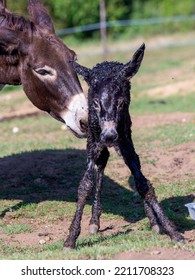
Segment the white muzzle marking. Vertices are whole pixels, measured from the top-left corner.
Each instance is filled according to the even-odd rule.
[[[61,117],[65,122],[68,128],[69,127],[77,136],[81,137],[85,137],[86,136],[86,132],[83,132],[81,129],[80,121],[84,121],[87,122],[88,116],[88,109],[87,100],[84,94],[82,93],[78,94],[76,94],[72,99],[68,106],[66,111],[61,113]]]

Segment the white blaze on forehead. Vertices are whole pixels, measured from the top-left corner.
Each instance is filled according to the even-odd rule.
[[[116,123],[113,121],[104,121],[102,125],[102,129],[107,129],[105,130],[111,129],[116,127]]]
[[[82,132],[81,129],[80,125],[80,121],[87,121],[88,115],[88,111],[87,100],[84,94],[82,93],[78,94],[76,94],[72,99],[68,106],[66,111],[61,113],[61,117],[65,122],[68,127],[74,132],[80,136],[85,136],[85,132]]]

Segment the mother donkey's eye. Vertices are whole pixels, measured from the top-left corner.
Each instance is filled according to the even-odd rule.
[[[45,66],[37,68],[34,68],[33,70],[36,75],[40,78],[42,79],[53,80],[57,77],[57,73],[56,70],[49,66],[46,66],[45,64]]]
[[[48,75],[52,75],[53,74],[49,71],[44,69],[37,69],[35,70],[37,74],[44,76]]]

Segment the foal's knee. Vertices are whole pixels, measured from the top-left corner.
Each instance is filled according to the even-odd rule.
[[[86,200],[86,199],[91,193],[93,186],[93,182],[91,180],[87,180],[86,177],[80,184],[78,190],[78,203],[80,200],[84,200],[82,199]]]

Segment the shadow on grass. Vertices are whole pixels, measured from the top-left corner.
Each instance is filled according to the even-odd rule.
[[[104,236],[98,234],[94,235],[89,235],[89,237],[84,240],[79,240],[77,246],[78,249],[85,248],[87,245],[87,247],[91,247],[95,245],[95,244],[99,244],[105,241],[108,241],[112,239],[120,236],[124,236],[128,234],[133,230],[130,229],[126,229],[125,231],[121,232],[114,233],[110,235]]]
[[[186,204],[193,201],[194,199],[194,195],[185,195],[187,196],[183,196],[171,197],[162,201],[161,205],[168,217],[176,224],[179,231],[182,232],[189,230],[195,229],[195,221],[191,219],[189,219],[189,214],[187,208],[185,207],[185,203]]]
[[[86,165],[86,151],[82,150],[70,149],[68,150],[51,150],[27,152],[3,158],[0,161],[0,199],[5,200],[20,200],[20,202],[11,207],[4,209],[0,212],[0,217],[3,218],[7,212],[16,211],[25,205],[32,203],[39,203],[43,201],[59,201],[76,202],[78,185],[84,173]],[[103,183],[102,202],[103,212],[123,216],[126,221],[132,223],[145,218],[143,203],[139,196],[132,191],[126,189],[105,175]],[[193,197],[187,196],[185,197],[173,197],[162,202],[163,209],[165,209],[168,216],[174,220],[179,226],[182,221],[180,228],[182,230],[192,229],[194,222],[187,220],[187,208],[184,212],[179,207],[186,203],[191,201]],[[129,183],[133,186],[133,179],[130,175]],[[92,205],[92,199],[88,199],[87,203]]]

